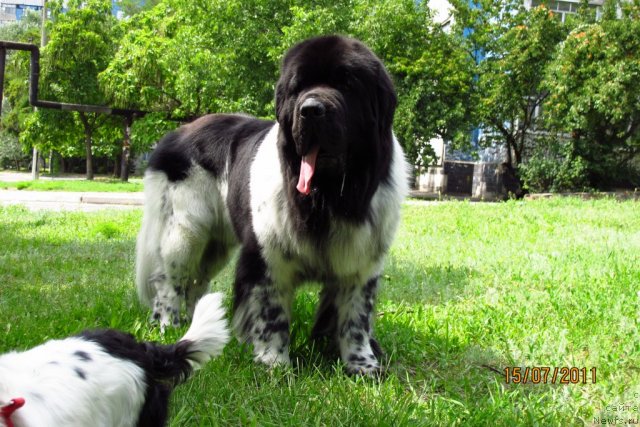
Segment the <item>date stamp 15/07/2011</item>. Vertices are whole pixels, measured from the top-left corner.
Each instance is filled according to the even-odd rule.
[[[541,366],[539,367],[506,367],[503,371],[506,384],[560,384],[564,385],[573,384],[596,384],[596,368],[560,367]]]

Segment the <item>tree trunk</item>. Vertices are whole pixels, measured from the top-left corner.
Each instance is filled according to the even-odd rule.
[[[113,172],[113,177],[115,178],[120,176],[121,156],[120,154],[116,154],[114,159]]]
[[[515,156],[516,166],[518,166],[521,164],[522,160],[522,156],[523,146],[522,146],[518,148],[516,147],[514,147],[514,152]]]
[[[510,166],[508,167],[513,167],[512,151],[512,147],[513,147],[511,138],[507,137],[506,139],[507,155],[507,164]]]
[[[133,119],[131,115],[124,117],[123,139],[121,160],[120,177],[121,181],[126,182],[128,181],[129,173],[130,143],[131,141],[131,127]]]
[[[85,140],[86,162],[86,180],[93,180],[94,176],[93,167],[91,147],[92,144],[91,139],[91,133],[85,131]]]
[[[86,166],[86,180],[94,180],[94,175],[92,157],[92,130],[89,124],[88,119],[84,113],[80,111],[79,115],[84,127],[85,139]]]

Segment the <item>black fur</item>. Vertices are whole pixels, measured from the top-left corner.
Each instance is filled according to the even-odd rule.
[[[81,332],[78,336],[98,344],[111,356],[131,361],[144,370],[146,378],[146,388],[145,401],[139,417],[138,427],[149,427],[164,426],[168,418],[168,400],[173,387],[184,381],[190,376],[192,369],[187,359],[191,342],[181,341],[174,345],[163,345],[152,343],[138,343],[132,335],[113,330],[94,330]],[[79,376],[84,377],[77,367],[76,371]]]
[[[190,153],[181,149],[177,142],[180,141],[180,132],[176,131],[168,134],[160,141],[157,148],[154,152],[149,161],[148,167],[154,169],[164,171],[170,181],[178,181],[186,179],[190,165]]]

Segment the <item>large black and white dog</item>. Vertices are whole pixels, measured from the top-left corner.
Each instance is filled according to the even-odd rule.
[[[277,123],[239,115],[207,115],[163,137],[151,158],[145,177],[145,211],[137,246],[137,286],[141,299],[153,307],[153,316],[163,326],[179,322],[179,311],[184,298],[188,312],[207,288],[210,279],[228,260],[231,249],[239,243],[241,247],[235,281],[234,326],[240,338],[252,344],[256,360],[269,364],[290,363],[288,349],[291,308],[295,287],[306,281],[318,281],[324,284],[314,334],[334,337],[349,372],[368,373],[378,370],[378,343],[372,338],[373,306],[383,263],[399,223],[401,203],[408,190],[408,168],[402,149],[391,132],[396,100],[393,85],[381,61],[360,41],[338,36],[326,36],[307,40],[293,47],[284,58],[276,92]]]
[[[0,356],[0,427],[84,426],[121,427],[164,426],[168,415],[168,399],[174,386],[187,379],[193,370],[202,366],[212,357],[220,353],[229,338],[221,294],[208,294],[197,303],[191,326],[180,341],[172,345],[136,342],[132,336],[115,330],[86,331],[76,336],[60,340],[53,340],[24,352],[13,352]]]

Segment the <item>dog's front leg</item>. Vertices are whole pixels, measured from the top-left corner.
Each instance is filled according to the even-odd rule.
[[[373,337],[372,328],[374,307],[378,278],[371,278],[365,285],[347,285],[341,286],[336,293],[336,306],[338,314],[338,321],[337,336],[341,357],[346,366],[348,372],[352,374],[362,374],[366,375],[378,373],[381,367],[377,358],[382,352],[378,343]]]
[[[281,364],[290,365],[289,350],[289,330],[292,292],[276,285],[267,270],[266,265],[259,251],[249,251],[243,248],[238,262],[236,275],[233,325],[239,340],[252,344],[255,360],[270,366]]]

